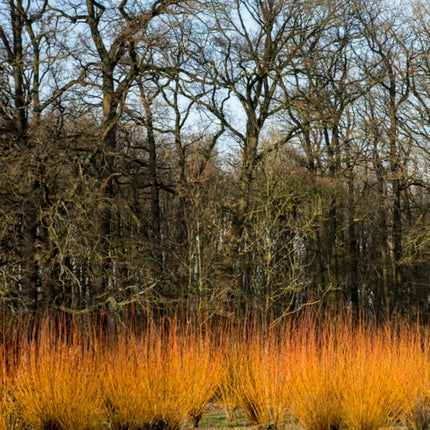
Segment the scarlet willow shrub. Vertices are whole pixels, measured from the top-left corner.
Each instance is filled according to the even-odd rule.
[[[399,346],[400,361],[403,366],[398,376],[400,396],[402,401],[402,421],[407,428],[411,430],[425,430],[430,422],[430,340],[428,330],[423,330],[418,326],[412,327],[408,325],[404,325],[400,333]]]
[[[102,342],[103,336],[83,343],[78,334],[65,337],[52,332],[45,325],[38,337],[28,343],[28,338],[20,347],[19,359],[11,368],[5,365],[7,353],[0,356],[0,430],[17,428],[17,411],[22,425],[41,430],[89,430],[108,426],[113,430],[178,430],[190,416],[196,426],[210,399],[214,398],[233,410],[239,404],[251,423],[261,428],[272,429],[282,426],[286,414],[291,413],[306,430],[331,430],[342,427],[352,430],[375,430],[391,426],[401,419],[412,430],[423,430],[428,421],[430,406],[430,342],[428,333],[406,325],[400,330],[388,327],[367,327],[363,324],[351,325],[344,322],[330,324],[305,321],[295,325],[287,323],[284,329],[263,329],[256,326],[221,335],[210,331],[179,326],[172,322],[169,329],[151,327],[139,335],[128,332],[120,336],[116,342]]]
[[[316,337],[315,327],[306,327],[307,337],[304,339],[295,334],[294,353],[290,362],[291,370],[289,409],[292,414],[306,430],[331,430],[340,427],[342,418],[340,406],[336,391],[340,383],[340,374],[335,351],[336,345],[332,334],[325,326]]]
[[[104,420],[103,405],[103,397],[99,374],[100,364],[92,351],[76,340],[70,343],[62,339],[53,338],[49,330],[45,328],[39,339],[32,342],[27,355],[23,356],[16,373],[14,394],[18,405],[22,420],[28,425],[39,430],[89,430],[98,428]]]
[[[219,379],[219,383],[215,395],[215,401],[225,412],[229,421],[233,422],[236,417],[236,413],[239,408],[240,404],[237,394],[236,382],[233,375],[234,375],[232,368],[232,356],[227,352],[224,358],[222,368],[222,372]]]
[[[120,342],[114,350],[108,352],[104,382],[108,408],[108,417],[113,429],[178,430],[189,416],[193,417],[196,425],[208,401],[213,397],[218,381],[218,376],[221,372],[221,354],[214,350],[209,337],[191,334],[177,333],[175,328],[167,332],[161,331],[157,333],[150,331],[140,338],[132,336],[126,341]]]
[[[23,345],[23,341],[20,330],[24,332],[28,329],[27,322],[23,318],[18,325],[12,314],[7,312],[3,308],[3,312],[0,318],[0,430],[13,430],[23,428],[23,423],[19,420],[16,401],[14,394],[14,381],[18,366],[19,359]]]
[[[262,339],[257,335],[252,335],[246,343],[238,345],[232,355],[231,368],[236,395],[243,410],[252,424],[260,428],[275,429],[281,425],[287,410],[289,395],[290,368],[288,364],[289,357],[286,348],[276,341],[275,335],[271,334]]]
[[[12,395],[12,387],[4,381],[0,389],[0,430],[11,430],[18,429],[20,424],[17,415],[16,404]]]
[[[362,327],[352,331],[347,331],[346,335],[342,340],[336,351],[341,384],[337,388],[337,393],[341,406],[344,422],[350,430],[376,430],[393,426],[400,419],[402,408],[402,401],[399,391],[399,376],[403,368],[398,352],[399,352],[397,338],[387,327],[376,329]]]
[[[191,394],[188,409],[188,414],[192,421],[194,427],[197,427],[205,409],[209,401],[214,398],[217,387],[220,385],[220,378],[222,374],[222,350],[215,345],[208,334],[201,333],[200,335],[194,334],[188,335],[182,340],[183,346],[183,354],[182,358],[183,364],[184,380]]]

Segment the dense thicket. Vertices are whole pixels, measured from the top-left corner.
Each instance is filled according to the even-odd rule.
[[[79,313],[105,310],[111,328],[129,306],[144,317],[154,310],[178,306],[190,315],[200,313],[222,317],[254,307],[278,318],[312,304],[387,317],[400,313],[410,317],[430,313],[429,290],[430,233],[429,155],[430,109],[430,9],[427,2],[411,2],[398,8],[381,0],[364,1],[316,0],[121,0],[110,1],[2,0],[0,6],[0,299],[4,307],[34,311],[54,308]]]

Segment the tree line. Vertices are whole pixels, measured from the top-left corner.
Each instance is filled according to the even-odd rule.
[[[142,317],[178,306],[189,315],[204,314],[220,318],[252,308],[279,318],[315,305],[385,318],[400,314],[413,318],[429,314],[430,208],[429,179],[430,87],[430,6],[422,0],[396,5],[380,0],[119,0],[110,1],[2,0],[0,6],[0,299],[4,307],[31,312],[56,308],[73,314],[98,312],[103,309],[111,326],[131,307]]]

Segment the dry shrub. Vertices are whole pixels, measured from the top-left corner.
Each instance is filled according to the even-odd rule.
[[[190,334],[184,341],[183,350],[184,374],[184,379],[191,394],[188,412],[194,427],[197,427],[205,409],[208,403],[215,395],[216,390],[219,385],[223,362],[222,358],[222,350],[211,340],[210,333],[206,334],[201,333],[200,335]]]
[[[0,430],[12,430],[22,428],[21,424],[18,420],[16,406],[14,399],[11,392],[11,386],[3,385],[1,389],[0,398]]]
[[[28,425],[37,429],[46,430],[87,430],[99,427],[104,418],[103,411],[103,400],[99,377],[100,365],[94,353],[80,343],[76,338],[70,342],[56,337],[57,333],[52,333],[46,325],[39,338],[30,343],[28,354],[22,360],[17,372],[15,384],[15,395],[23,421]]]
[[[6,359],[7,353],[2,346],[0,349],[0,430],[11,430],[19,428],[17,418],[15,401],[13,397],[13,390],[11,374],[13,373],[14,369],[9,369]]]
[[[50,331],[48,323],[44,325],[37,339],[21,341],[14,354],[20,361],[8,361],[9,352],[0,348],[0,430],[22,428],[16,421],[17,409],[25,426],[42,430],[88,430],[108,425],[113,430],[178,430],[190,416],[196,427],[210,399],[215,398],[224,409],[231,413],[240,405],[251,423],[260,428],[273,429],[281,426],[286,413],[290,412],[306,430],[335,430],[343,425],[352,430],[375,430],[392,426],[401,418],[410,430],[422,430],[427,426],[430,413],[430,336],[418,328],[404,325],[395,329],[367,327],[363,324],[353,325],[342,322],[320,324],[307,320],[295,325],[287,323],[283,329],[263,329],[256,325],[221,336],[210,331],[178,326],[173,320],[167,329],[151,327],[141,335],[124,333],[117,341],[103,344],[93,339],[87,347],[76,332],[65,336],[62,330]]]
[[[153,427],[164,428],[163,420],[167,421],[168,417],[163,416],[162,411],[157,411],[155,416],[151,413],[159,406],[156,397],[165,396],[165,401],[169,395],[169,387],[161,385],[165,375],[157,365],[157,359],[154,351],[147,351],[147,345],[139,345],[131,339],[129,343],[119,345],[113,352],[109,351],[112,355],[107,357],[106,362],[107,367],[104,380],[109,422],[114,430],[129,429],[141,429]]]
[[[355,330],[345,330],[345,334],[341,340],[336,352],[340,375],[339,381],[343,381],[337,388],[338,394],[342,409],[344,421],[348,428],[352,430],[376,430],[393,426],[399,419],[401,411],[401,399],[399,393],[399,381],[398,377],[403,367],[399,359],[397,338],[387,329],[368,329],[360,328]]]
[[[237,412],[240,407],[240,400],[237,394],[239,389],[237,376],[241,377],[235,373],[235,365],[238,359],[237,355],[241,345],[245,343],[243,339],[243,332],[239,331],[238,327],[230,325],[220,332],[220,348],[222,352],[222,360],[221,371],[219,376],[218,385],[214,398],[215,402],[223,409],[229,422],[235,421]]]
[[[430,359],[429,355],[430,347],[430,340],[427,333],[422,333],[418,326],[414,327],[405,324],[400,336],[400,360],[403,365],[403,368],[399,375],[400,379],[399,386],[402,404],[402,420],[405,426],[411,430],[422,430],[427,428],[430,421]]]
[[[166,332],[157,332],[150,331],[141,339],[131,336],[128,341],[120,342],[114,350],[110,352],[111,357],[108,361],[105,382],[109,408],[109,419],[113,429],[156,429],[177,430],[190,414],[197,422],[215,390],[221,361],[220,355],[214,352],[209,337],[179,335],[175,327]]]
[[[16,401],[14,395],[14,381],[21,352],[24,338],[20,330],[23,332],[28,329],[27,322],[22,318],[19,323],[11,315],[3,313],[1,317],[0,330],[0,430],[13,430],[23,428],[23,423],[19,420]]]
[[[216,403],[225,411],[228,421],[233,422],[236,418],[236,413],[239,408],[240,403],[236,393],[238,388],[236,385],[232,364],[232,356],[227,352],[223,360],[222,371],[217,389],[216,391],[215,398]]]
[[[271,333],[264,337],[259,333],[252,333],[247,341],[237,345],[232,357],[232,371],[235,384],[236,395],[243,410],[252,424],[261,428],[274,429],[280,426],[286,413],[289,396],[289,372],[287,348],[282,343],[277,341],[275,334]]]
[[[294,346],[295,353],[291,362],[290,402],[289,403],[290,411],[306,430],[330,430],[341,427],[341,414],[339,402],[336,392],[340,382],[340,376],[335,351],[335,339],[332,332],[328,331],[327,327],[320,330],[317,338],[316,327],[301,327],[298,331]]]

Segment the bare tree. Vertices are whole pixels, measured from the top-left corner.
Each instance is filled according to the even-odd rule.
[[[47,247],[49,239],[43,214],[47,212],[50,204],[49,197],[49,187],[44,165],[48,159],[41,138],[43,133],[39,135],[41,114],[60,100],[63,94],[80,80],[79,77],[62,82],[48,83],[48,77],[58,77],[56,73],[66,56],[59,55],[54,39],[63,31],[46,1],[33,2],[18,0],[3,2],[2,7],[4,13],[0,26],[0,40],[4,56],[1,60],[3,70],[10,72],[12,80],[9,90],[14,105],[6,104],[2,106],[3,113],[13,125],[13,132],[1,143],[7,159],[22,158],[25,162],[25,174],[16,175],[15,179],[22,178],[15,183],[17,196],[23,200],[17,205],[22,204],[24,209],[14,222],[20,238],[20,261],[18,267],[20,288],[24,293],[24,302],[33,310],[37,307],[38,295],[42,291],[49,296],[48,287],[44,288],[42,279],[43,265],[38,256],[41,250]]]
[[[245,294],[251,297],[256,296],[258,287],[250,283],[249,269],[252,264],[252,255],[246,242],[246,236],[250,234],[249,228],[250,200],[256,167],[265,154],[283,145],[292,138],[297,130],[295,126],[279,136],[270,148],[262,148],[261,143],[263,134],[281,111],[290,103],[287,82],[290,76],[294,76],[302,49],[318,39],[328,18],[327,11],[316,3],[308,2],[238,0],[228,4],[212,1],[210,15],[203,18],[207,25],[209,37],[199,41],[194,60],[186,70],[190,81],[184,84],[184,91],[216,119],[231,137],[237,142],[240,154],[237,179],[237,203],[235,207],[233,225],[237,242],[238,267]],[[320,12],[314,15],[313,6]]]

